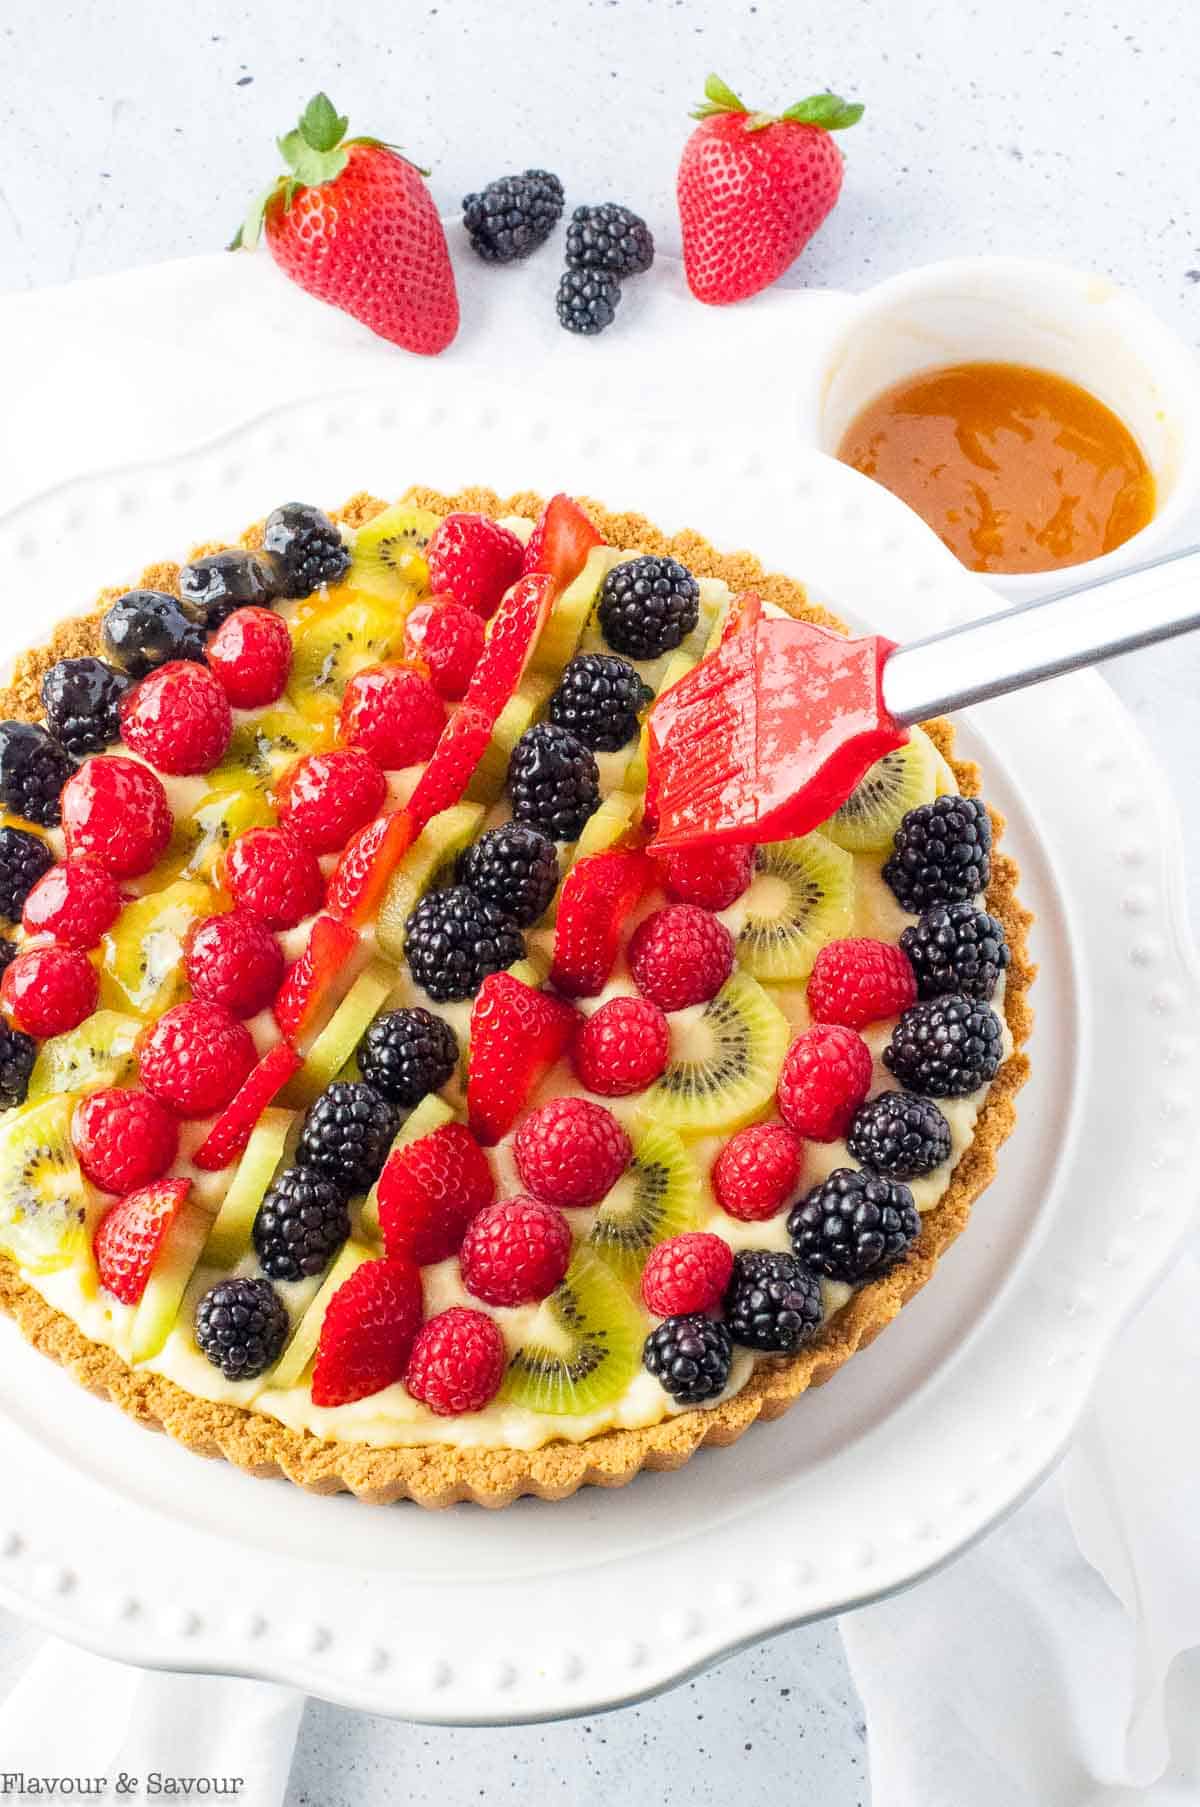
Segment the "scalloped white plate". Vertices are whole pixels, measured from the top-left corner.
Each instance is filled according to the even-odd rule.
[[[657,1690],[751,1639],[901,1588],[961,1550],[1027,1493],[1063,1448],[1109,1341],[1181,1241],[1199,1181],[1200,983],[1180,904],[1181,859],[1168,788],[1128,718],[1098,677],[1080,676],[982,708],[961,723],[961,746],[984,764],[987,795],[1008,814],[1026,902],[1038,913],[1035,1066],[999,1176],[934,1278],[885,1336],[776,1424],[754,1427],[734,1451],[702,1452],[678,1474],[642,1476],[622,1492],[585,1491],[558,1505],[527,1500],[497,1515],[464,1506],[440,1515],[308,1495],[198,1459],[89,1396],[0,1323],[0,1601],[74,1640],[139,1664],[259,1674],[367,1710],[445,1722],[514,1722],[596,1710]],[[46,602],[45,620],[0,625],[0,657],[152,559],[236,530],[292,494],[334,504],[359,487],[393,496],[411,482],[586,492],[675,528],[693,524],[722,547],[750,546],[845,614],[904,639],[994,606],[993,596],[892,496],[815,452],[771,472],[762,452],[596,417],[568,421],[453,376],[419,371],[397,392],[344,395],[259,418],[220,442],[158,466],[75,483],[0,520],[0,569]]]

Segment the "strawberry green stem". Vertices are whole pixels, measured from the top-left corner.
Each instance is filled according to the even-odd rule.
[[[719,76],[710,73],[705,82],[705,102],[693,111],[692,118],[704,119],[722,114],[744,115],[746,130],[752,132],[782,121],[812,125],[828,131],[844,130],[854,125],[862,116],[865,107],[860,103],[847,101],[832,92],[824,91],[805,98],[776,115],[750,110]]]

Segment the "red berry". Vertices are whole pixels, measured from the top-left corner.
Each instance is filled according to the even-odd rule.
[[[510,1306],[539,1302],[555,1290],[565,1273],[570,1260],[572,1236],[566,1219],[556,1207],[533,1198],[520,1196],[485,1207],[469,1224],[458,1256],[464,1285],[471,1294],[494,1306]]]
[[[111,1087],[89,1094],[76,1106],[72,1120],[72,1139],[86,1177],[102,1191],[117,1194],[125,1194],[159,1179],[175,1160],[178,1148],[178,1128],[170,1112],[155,1098],[144,1091]]]
[[[274,930],[294,927],[321,907],[324,895],[324,880],[315,855],[284,827],[258,827],[247,830],[235,840],[225,856],[225,880],[236,902]]]
[[[670,1057],[670,1031],[666,1018],[656,1005],[643,998],[617,997],[609,1000],[584,1021],[573,1047],[573,1063],[579,1079],[588,1090],[604,1096],[624,1096],[645,1089],[664,1073]]]
[[[100,991],[97,974],[84,952],[71,948],[45,945],[16,955],[0,979],[0,1007],[15,1028],[38,1039],[59,1035],[74,1029],[96,1010]]]
[[[583,1098],[569,1096],[555,1099],[526,1116],[515,1134],[514,1153],[522,1180],[533,1196],[562,1208],[581,1207],[598,1203],[627,1169],[633,1154],[627,1133],[608,1109]]]
[[[312,1379],[311,1398],[317,1407],[334,1407],[371,1395],[401,1380],[424,1312],[420,1271],[411,1261],[391,1257],[362,1263],[334,1293],[323,1320]]]
[[[907,956],[899,946],[866,938],[854,938],[827,943],[818,953],[808,981],[807,996],[812,1020],[858,1028],[899,1014],[917,1001],[916,979]]]
[[[325,1003],[331,999],[336,981],[358,941],[356,930],[332,917],[323,914],[314,921],[305,950],[288,969],[275,999],[274,1012],[277,1024],[286,1037],[297,1040],[314,1028]]]
[[[751,846],[716,844],[684,850],[668,855],[664,861],[666,890],[673,898],[699,906],[708,911],[720,911],[734,903],[748,888],[754,872],[755,850]]]
[[[551,498],[535,525],[524,551],[523,573],[542,572],[553,578],[555,594],[561,594],[580,573],[591,549],[604,543],[603,538],[574,500],[562,492]]]
[[[217,1120],[192,1158],[194,1165],[203,1171],[218,1171],[228,1166],[244,1152],[253,1131],[264,1111],[302,1064],[300,1056],[284,1041],[275,1045],[257,1064]]]
[[[286,774],[279,788],[278,805],[281,819],[303,843],[317,853],[337,852],[352,835],[377,816],[387,797],[387,779],[372,757],[362,747],[348,746],[306,756]]]
[[[388,1255],[404,1255],[419,1265],[438,1262],[457,1252],[470,1219],[495,1198],[495,1183],[487,1158],[465,1125],[452,1122],[396,1150],[388,1160],[379,1179],[377,1193],[380,1228]]]
[[[448,597],[435,599],[412,608],[406,620],[406,647],[412,657],[424,663],[433,687],[445,700],[458,701],[463,697],[483,650],[485,635],[484,619],[473,609]]]
[[[413,667],[401,664],[388,664],[368,668],[354,675],[345,689],[339,717],[341,739],[366,750],[384,770],[395,770],[430,759],[445,724],[445,706],[427,678]]]
[[[232,735],[232,715],[229,698],[209,668],[191,661],[172,661],[151,672],[121,701],[121,736],[127,747],[163,772],[179,775],[199,774],[210,770],[224,755]]]
[[[772,1123],[751,1126],[735,1134],[720,1152],[712,1171],[713,1188],[719,1204],[727,1214],[742,1221],[763,1221],[777,1215],[795,1196],[803,1165],[804,1145],[797,1135],[783,1124]]]
[[[21,924],[28,936],[49,935],[62,946],[83,950],[94,948],[115,921],[122,904],[121,894],[113,877],[94,859],[77,859],[52,867],[35,885],[26,899]]]
[[[208,642],[208,662],[234,708],[256,709],[274,702],[282,696],[291,667],[293,652],[291,636],[286,622],[269,608],[246,606],[229,615]]]
[[[496,1395],[506,1369],[505,1341],[496,1320],[483,1313],[464,1307],[452,1307],[426,1322],[417,1335],[403,1381],[410,1394],[441,1416],[453,1416],[481,1410]]]
[[[142,876],[156,864],[170,840],[173,822],[165,791],[158,777],[144,764],[119,756],[104,756],[87,759],[69,779],[62,792],[62,818],[68,854],[93,856],[114,878]]]
[[[638,989],[666,1012],[708,1002],[722,988],[732,971],[735,949],[731,933],[716,917],[690,903],[668,905],[645,919],[633,934],[628,949],[629,966]]]
[[[824,1143],[843,1138],[871,1083],[873,1065],[870,1050],[857,1032],[845,1026],[816,1024],[796,1038],[785,1057],[778,1084],[778,1107],[787,1124],[799,1135]]]
[[[248,1030],[223,1008],[200,998],[172,1007],[139,1037],[137,1048],[141,1080],[147,1090],[182,1117],[204,1117],[223,1109],[232,1100],[256,1062],[256,1049]]]
[[[540,1081],[571,1044],[578,1024],[577,1014],[569,1005],[503,972],[486,977],[473,1003],[469,1031],[470,1056],[467,1089],[468,1116],[472,1133],[484,1147],[494,1146],[506,1134]]]
[[[285,959],[273,933],[256,917],[241,909],[209,917],[192,927],[186,942],[186,968],[193,995],[220,1005],[237,1017],[252,1017],[273,1001],[283,975]]]
[[[431,586],[437,592],[447,592],[457,601],[487,620],[496,610],[504,594],[521,575],[524,559],[524,545],[512,532],[484,515],[454,512],[443,519],[424,549]]]
[[[556,919],[551,983],[569,997],[593,997],[604,989],[616,961],[624,924],[654,881],[653,861],[639,851],[619,849],[584,857],[571,868],[562,887]]]
[[[715,1310],[720,1304],[732,1273],[733,1249],[718,1235],[702,1232],[687,1232],[656,1245],[650,1252],[642,1277],[642,1297],[648,1309],[658,1316],[667,1317]]]
[[[164,1179],[152,1183],[118,1201],[107,1210],[98,1225],[92,1243],[98,1275],[103,1287],[121,1302],[131,1306],[140,1301],[163,1242],[191,1188],[190,1179]]]
[[[327,889],[328,909],[348,925],[364,925],[375,914],[391,877],[417,835],[417,825],[410,811],[403,808],[378,817],[352,837],[340,857]]]

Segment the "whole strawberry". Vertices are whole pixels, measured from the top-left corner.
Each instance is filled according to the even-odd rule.
[[[445,233],[421,171],[377,138],[346,138],[347,123],[323,93],[310,100],[297,127],[278,142],[289,169],[254,207],[231,247],[253,246],[264,227],[269,251],[284,273],[308,292],[348,313],[382,337],[420,354],[437,354],[453,341],[459,325],[458,301]]]
[[[720,305],[745,299],[774,283],[798,256],[837,202],[843,177],[843,158],[830,133],[854,125],[864,108],[828,92],[813,95],[775,116],[749,110],[718,77],[711,74],[705,84],[706,101],[693,116],[701,121],[685,144],[677,180],[685,274],[693,294],[704,303]]]

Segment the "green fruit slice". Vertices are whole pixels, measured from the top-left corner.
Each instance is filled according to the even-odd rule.
[[[677,1133],[652,1123],[634,1135],[632,1165],[602,1201],[588,1239],[589,1246],[599,1254],[627,1286],[637,1282],[653,1244],[696,1226],[701,1204],[701,1178],[697,1167]]]
[[[781,982],[806,978],[822,945],[849,932],[853,915],[854,866],[852,856],[817,832],[801,838],[759,846],[755,855],[755,877],[738,907],[742,925],[735,938],[739,965],[760,980]]]
[[[432,1133],[437,1129],[454,1120],[454,1111],[435,1093],[430,1093],[412,1110],[398,1131],[389,1154],[412,1142]],[[373,1186],[364,1202],[361,1215],[362,1225],[365,1233],[375,1238],[379,1236],[377,1186]]]
[[[206,1211],[186,1202],[174,1222],[137,1307],[132,1328],[132,1357],[135,1362],[148,1360],[160,1352],[177,1320],[185,1292],[198,1264],[208,1236],[211,1221]]]
[[[231,1269],[248,1249],[254,1218],[282,1160],[289,1131],[296,1120],[294,1114],[269,1107],[255,1126],[227,1191],[219,1212],[209,1231],[204,1251],[205,1265]]]
[[[618,1398],[638,1370],[645,1333],[644,1319],[609,1266],[585,1246],[577,1251],[560,1286],[543,1303],[526,1336],[512,1354],[499,1397],[535,1411],[556,1415],[583,1414]]]
[[[630,831],[642,801],[640,795],[622,789],[610,793],[588,820],[574,848],[573,861],[602,851],[619,843]]]
[[[787,1020],[759,984],[747,974],[737,970],[694,1022],[672,1025],[672,1059],[663,1075],[646,1094],[644,1121],[673,1128],[683,1135],[734,1131],[759,1117],[771,1102],[791,1035]]]
[[[592,548],[579,575],[556,601],[533,654],[531,668],[534,672],[549,675],[557,682],[563,668],[574,654],[596,601],[605,575],[624,555],[614,547],[602,546]]]
[[[843,806],[822,826],[821,832],[842,848],[857,852],[889,850],[902,818],[909,810],[935,799],[938,781],[938,755],[932,743],[920,729],[912,729],[908,743],[888,753],[870,768]]]
[[[182,998],[187,982],[183,945],[189,930],[199,921],[219,911],[221,903],[213,890],[197,880],[178,880],[160,891],[152,892],[126,905],[102,943],[102,998],[106,1004],[146,1016],[157,1016]]]
[[[375,1258],[371,1250],[359,1243],[346,1241],[316,1294],[300,1319],[281,1357],[267,1383],[273,1390],[284,1390],[298,1383],[316,1351],[329,1302],[341,1286],[362,1263]]]
[[[339,701],[351,677],[366,667],[386,661],[397,654],[403,642],[403,620],[394,603],[368,596],[338,591],[336,597],[304,609],[293,622],[293,661],[288,687],[289,697],[300,706]]]
[[[327,705],[323,717],[301,712],[285,702],[238,722],[223,760],[207,777],[213,791],[249,791],[267,795],[287,770],[302,756],[317,750],[332,741],[333,706]]]
[[[307,1108],[332,1081],[354,1053],[366,1030],[389,996],[396,982],[395,970],[381,962],[372,962],[357,978],[325,1028],[314,1042],[301,1068],[289,1083],[282,1101],[292,1108]]]
[[[677,646],[651,660],[630,661],[650,690],[657,696],[697,663],[707,650],[708,642],[727,606],[730,594],[727,586],[719,580],[702,578],[697,580],[700,592],[697,625]],[[601,630],[597,613],[592,613],[582,637],[581,651],[611,652]],[[624,551],[611,559],[611,565],[627,562],[638,555]]]
[[[68,1264],[84,1249],[88,1191],[71,1141],[70,1128],[75,1099],[64,1094],[24,1108],[0,1130],[0,1245],[22,1265],[35,1272],[48,1272]]]
[[[175,877],[211,880],[216,877],[222,856],[236,837],[251,827],[272,825],[276,818],[266,790],[261,787],[231,791],[215,790],[203,797],[190,815],[177,817],[168,851],[150,883]]]
[[[109,1009],[100,1009],[77,1028],[42,1043],[29,1081],[28,1100],[31,1104],[51,1095],[70,1092],[77,1093],[124,1084],[135,1072],[134,1042],[145,1025],[139,1018]]]
[[[403,961],[406,924],[409,916],[443,867],[449,864],[477,835],[485,815],[484,806],[478,803],[462,803],[444,810],[427,824],[404,856],[390,882],[378,915],[376,936],[380,951],[398,964]]]
[[[428,585],[428,569],[423,554],[430,538],[440,523],[440,518],[431,511],[414,505],[399,503],[387,509],[357,529],[353,541],[351,565],[346,580],[348,586],[373,596],[401,603],[415,597]]]
[[[467,786],[467,798],[486,805],[494,804],[504,792],[512,752],[517,742],[543,708],[554,686],[548,679],[527,676],[505,705],[496,720],[490,740]]]
[[[644,721],[637,746],[622,779],[622,789],[632,792],[643,802],[648,775],[647,760],[648,723]],[[681,648],[661,662],[661,680],[655,688],[656,695],[660,695],[691,670],[697,661],[695,657]],[[637,667],[644,672],[646,667]]]

